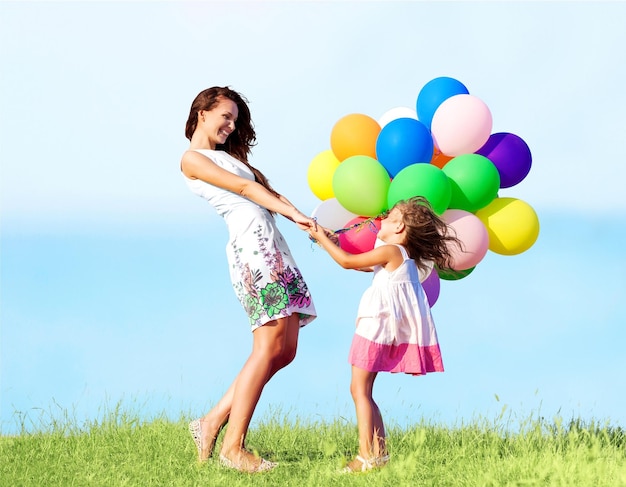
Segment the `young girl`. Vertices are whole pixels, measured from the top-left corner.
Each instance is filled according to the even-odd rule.
[[[430,274],[435,264],[442,269],[450,269],[451,256],[448,244],[461,245],[449,231],[447,226],[432,210],[425,199],[416,197],[396,204],[382,220],[374,250],[359,254],[349,254],[335,244],[324,227],[309,228],[308,232],[330,255],[338,264],[347,269],[370,270],[374,272],[372,285],[364,292],[358,309],[355,333],[349,355],[349,361],[352,366],[351,393],[355,404],[359,437],[359,454],[346,467],[345,471],[364,471],[385,465],[389,459],[386,444],[384,425],[380,411],[372,396],[374,382],[378,372],[401,372],[414,375],[443,371],[442,359],[428,300],[420,283]]]

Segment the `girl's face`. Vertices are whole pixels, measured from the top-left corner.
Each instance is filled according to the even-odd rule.
[[[217,144],[224,144],[228,137],[235,129],[235,125],[238,115],[238,108],[235,102],[226,98],[219,98],[217,105],[209,111],[200,111],[199,123],[200,123],[209,140],[210,145],[214,150]]]
[[[381,226],[380,230],[376,236],[381,240],[386,241],[392,236],[396,234],[402,228],[403,222],[402,218],[402,214],[399,209],[393,208],[381,221]]]

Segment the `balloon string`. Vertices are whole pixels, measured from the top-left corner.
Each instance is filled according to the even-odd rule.
[[[361,231],[362,227],[367,225],[369,229],[375,233],[377,229],[373,222],[382,215],[380,215],[375,217],[371,217],[361,222],[356,223],[350,226],[335,230],[332,233],[336,235],[340,234],[345,233],[351,230],[356,229],[356,231]]]
[[[354,230],[357,232],[362,230],[362,227],[367,226],[369,230],[373,233],[377,233],[378,229],[374,223],[374,221],[385,216],[387,212],[385,212],[365,220],[346,227],[331,231],[331,235],[338,235]],[[309,236],[309,239],[313,242],[318,243],[312,236]]]

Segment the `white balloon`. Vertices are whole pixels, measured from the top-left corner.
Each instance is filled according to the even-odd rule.
[[[415,110],[407,107],[396,107],[391,109],[386,112],[379,118],[378,122],[381,128],[393,120],[400,118],[408,118],[419,119]]]
[[[347,223],[359,215],[350,212],[341,205],[336,198],[330,198],[323,201],[314,209],[311,216],[317,218],[317,222],[324,227],[333,230],[344,228]]]

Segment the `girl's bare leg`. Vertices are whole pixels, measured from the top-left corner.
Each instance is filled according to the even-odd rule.
[[[253,334],[253,349],[251,354],[228,391],[208,416],[212,416],[214,410],[216,414],[214,425],[221,421],[229,423],[222,445],[221,454],[231,461],[246,470],[253,470],[259,465],[261,460],[245,450],[245,439],[252,416],[264,386],[275,373],[293,361],[296,353],[299,330],[299,320],[298,315],[293,315],[287,318],[282,318],[266,324],[256,329]]]
[[[377,405],[373,399],[373,387],[377,374],[376,372],[371,372],[352,366],[352,377],[350,389],[355,405],[359,438],[359,455],[366,460],[386,455],[386,445],[384,425],[380,411]],[[360,470],[362,465],[360,461],[355,459],[348,466],[353,470]]]
[[[378,407],[374,400],[372,398],[373,417],[374,431],[373,429],[372,453],[375,458],[381,458],[387,455],[388,453],[386,445],[386,434],[382,416]]]

